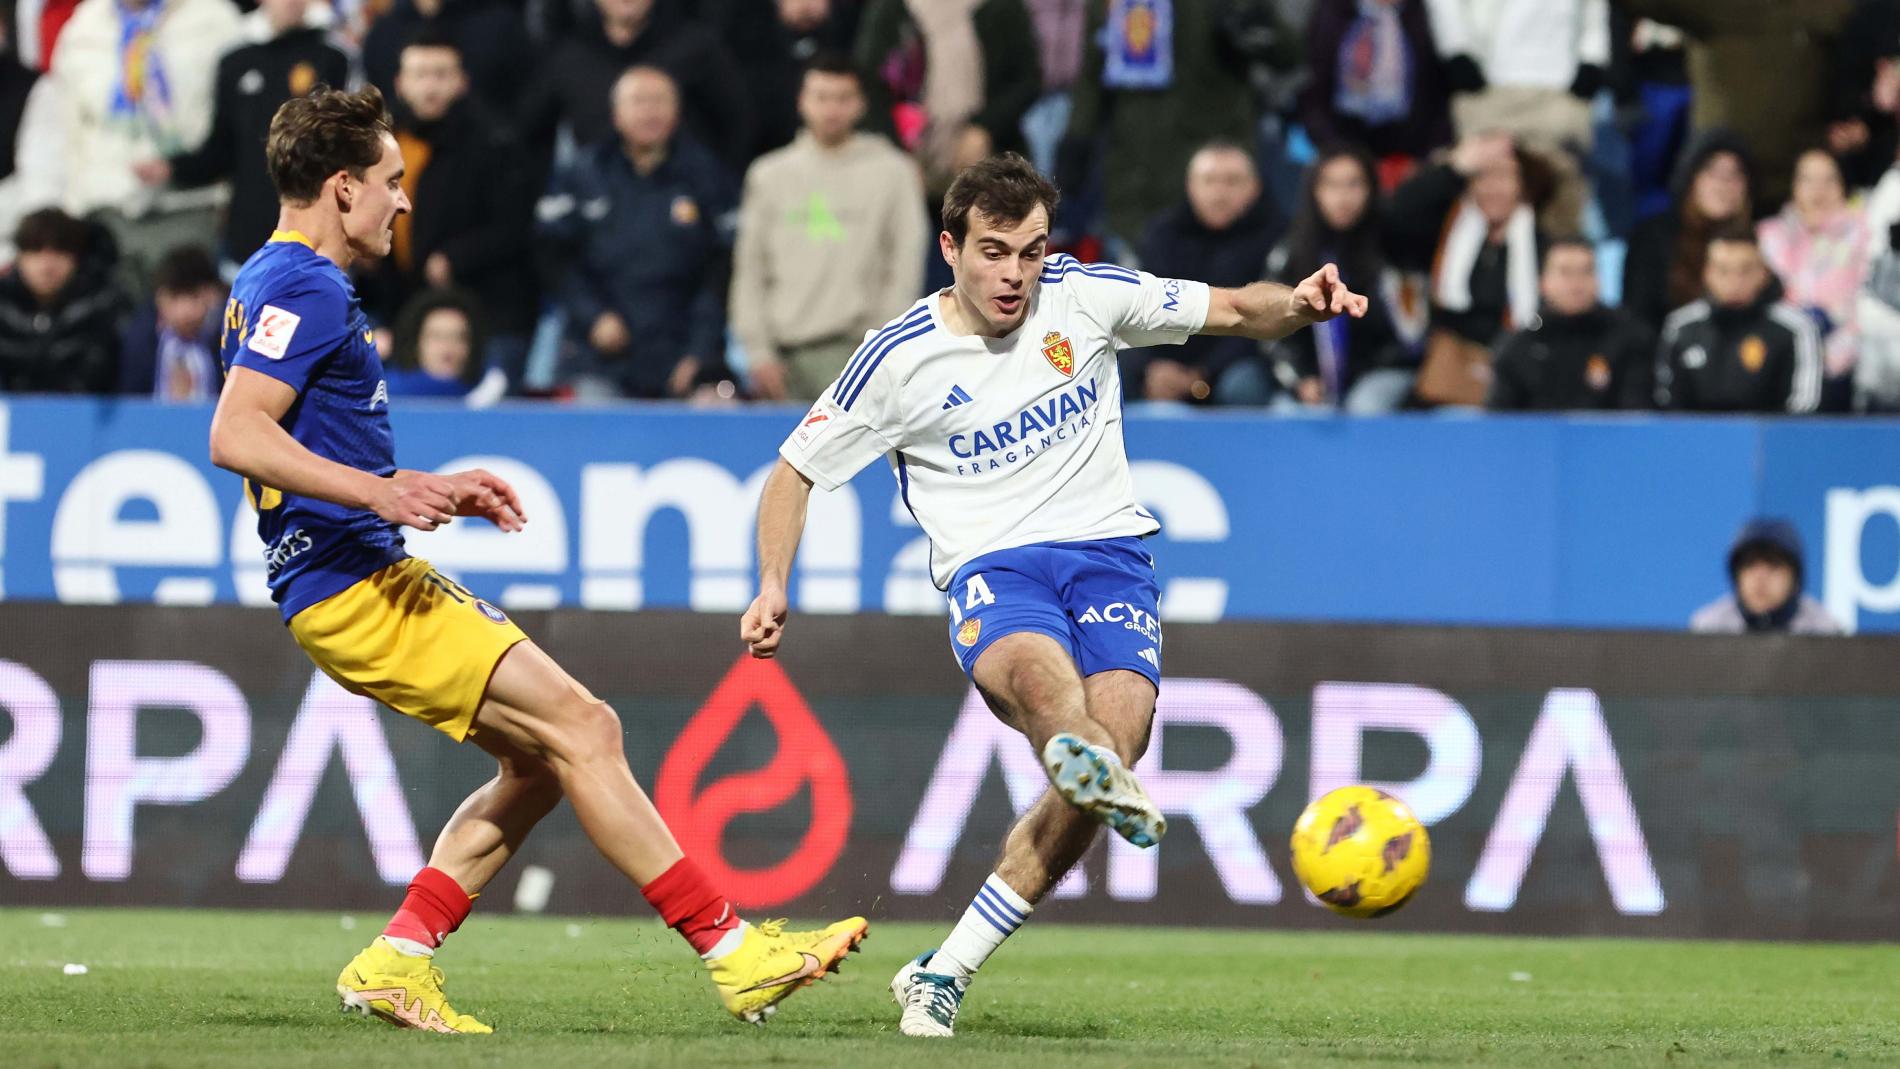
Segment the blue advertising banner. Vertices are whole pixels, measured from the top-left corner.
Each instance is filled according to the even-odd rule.
[[[1380,419],[1277,419],[1221,412],[1187,417],[1130,413],[1126,431],[1138,492],[1165,528],[1155,541],[1166,619],[1207,621],[1231,618],[1607,628],[1680,629],[1694,609],[1724,591],[1726,547],[1743,520],[1761,511],[1791,517],[1808,543],[1807,588],[1853,631],[1900,631],[1900,421],[1405,416]],[[742,610],[753,592],[753,514],[759,487],[798,413],[784,408],[710,412],[665,406],[591,408],[510,406],[479,412],[409,403],[394,414],[401,463],[421,469],[486,466],[518,486],[533,522],[514,536],[475,522],[410,536],[410,548],[510,608]],[[263,553],[237,479],[207,461],[208,409],[140,403],[20,399],[0,403],[0,597],[73,603],[266,604]],[[928,547],[880,463],[834,494],[816,493],[792,598],[802,612],[942,613],[927,572]]]

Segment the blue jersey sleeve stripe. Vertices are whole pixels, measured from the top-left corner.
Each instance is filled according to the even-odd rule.
[[[903,329],[917,314],[913,311],[901,319],[886,325],[859,346],[840,378],[840,386],[853,372],[870,350],[892,334]],[[839,389],[834,394],[834,399],[842,395],[843,390]]]
[[[1070,262],[1055,270],[1045,269],[1039,279],[1043,282],[1058,282],[1072,274],[1081,274],[1088,277],[1139,285],[1139,275],[1125,268],[1116,267],[1112,265],[1086,265]]]
[[[844,383],[870,350],[895,331],[902,329],[907,318],[888,324],[880,329],[858,347],[841,375],[833,393],[834,400],[841,399]]]
[[[914,325],[920,317],[927,318],[930,310],[926,307],[914,310],[898,321],[885,326],[859,347],[839,379],[838,385],[833,394],[834,400],[842,400],[848,383],[873,349],[894,334]]]
[[[862,356],[854,361],[853,366],[841,375],[834,396],[835,401],[848,407],[848,398],[852,398],[868,376],[869,370],[896,341],[903,331],[912,329],[920,323],[927,326],[929,322],[928,310],[924,310],[921,315],[913,314],[867,345]]]
[[[844,410],[849,411],[877,368],[888,354],[902,344],[931,332],[935,325],[927,319],[920,326],[891,340],[866,366],[849,394],[842,403]]]

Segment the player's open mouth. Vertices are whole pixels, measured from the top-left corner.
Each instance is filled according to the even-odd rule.
[[[1022,307],[1023,299],[1021,295],[998,296],[992,299],[999,311],[1006,315],[1013,315]]]

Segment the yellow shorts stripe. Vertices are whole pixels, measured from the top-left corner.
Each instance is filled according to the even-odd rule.
[[[425,559],[409,558],[382,569],[345,590],[303,610],[289,621],[290,632],[319,668],[351,692],[371,698],[401,714],[423,721],[461,742],[468,735],[494,669],[505,652],[527,636],[497,608],[435,571]]]

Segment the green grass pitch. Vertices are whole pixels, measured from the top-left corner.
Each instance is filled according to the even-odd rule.
[[[1889,945],[1838,946],[1414,936],[1357,924],[1318,934],[1030,925],[1001,952],[972,990],[953,1041],[899,1037],[885,984],[903,958],[931,944],[942,927],[873,922],[872,939],[841,975],[794,996],[764,1030],[726,1019],[689,952],[654,921],[475,917],[440,955],[456,1004],[498,1026],[495,1037],[420,1036],[337,1011],[331,984],[343,963],[376,932],[377,918],[331,914],[86,910],[0,910],[0,1066],[424,1067],[869,1066],[886,1069],[911,1063],[1023,1067],[1399,1065],[1772,1065],[1900,1062],[1900,955]],[[86,975],[66,976],[66,963],[86,964]]]

